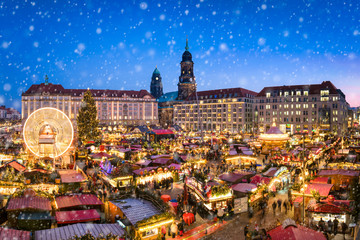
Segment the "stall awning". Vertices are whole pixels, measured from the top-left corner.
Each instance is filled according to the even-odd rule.
[[[284,226],[279,226],[269,231],[268,232],[268,233],[271,237],[271,239],[282,240],[301,240],[305,239],[318,240],[326,240],[325,236],[320,232],[310,229],[299,225],[297,226],[289,226],[285,228],[282,227]]]
[[[123,229],[118,223],[110,224],[102,224],[82,223],[79,223],[56,228],[36,231],[34,240],[51,240],[68,239],[72,239],[75,235],[79,237],[84,235],[89,232],[96,238],[102,233],[104,237],[110,233],[117,235],[121,237],[124,233]]]
[[[60,174],[61,182],[64,183],[72,183],[81,182],[85,180],[84,176],[80,173],[75,170],[58,170],[59,176]]]
[[[258,187],[254,184],[244,183],[237,183],[239,184],[232,185],[231,188],[235,191],[245,193],[252,191],[252,190],[257,188]]]
[[[238,182],[245,176],[247,176],[243,174],[229,173],[224,173],[219,176],[219,180],[220,179],[227,182],[234,183]]]
[[[23,196],[25,197],[21,197],[11,198],[9,202],[7,207],[7,211],[11,211],[27,209],[33,209],[45,211],[51,211],[51,204],[49,200],[47,198],[35,196]]]
[[[315,183],[310,183],[305,191],[305,194],[312,194],[311,192],[314,190],[319,192],[320,196],[323,196],[327,197],[328,196],[330,191],[333,186],[333,184],[329,184]]]
[[[92,205],[90,206],[98,205],[102,205],[103,203],[102,201],[98,199],[96,195],[90,194],[82,194],[80,195],[75,195],[59,196],[55,199],[57,206],[59,209],[77,206],[87,206]]]
[[[14,239],[25,240],[30,240],[31,238],[31,232],[29,231],[24,231],[0,227],[0,239],[6,239],[10,240]]]
[[[56,213],[56,219],[58,224],[68,224],[75,223],[88,222],[100,220],[100,215],[95,209],[91,209],[89,210],[65,211],[57,212]]]

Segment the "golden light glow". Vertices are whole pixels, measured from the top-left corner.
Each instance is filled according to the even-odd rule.
[[[36,156],[40,157],[40,151],[39,142],[40,134],[39,136],[40,129],[47,125],[50,125],[56,130],[55,145],[60,152],[54,152],[54,158],[58,157],[64,154],[70,147],[72,143],[74,135],[74,130],[71,121],[65,113],[55,108],[49,107],[44,107],[37,110],[30,114],[30,115],[25,122],[23,129],[24,142],[29,150]]]
[[[174,220],[175,219],[171,219],[169,220],[163,221],[155,224],[140,228],[139,229],[140,232],[148,231],[148,230],[160,227],[163,225],[169,224],[173,222]]]

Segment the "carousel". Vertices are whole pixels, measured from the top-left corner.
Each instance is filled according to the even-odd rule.
[[[289,138],[288,134],[284,134],[276,125],[274,122],[272,126],[266,133],[260,135],[259,138],[258,138],[262,145],[262,151],[264,152],[268,152],[274,149],[282,147],[286,144],[286,142],[290,140],[290,136]]]

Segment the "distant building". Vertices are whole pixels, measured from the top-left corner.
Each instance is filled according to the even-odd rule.
[[[346,101],[345,96],[341,90],[336,88],[330,81],[325,81],[320,84],[265,87],[256,97],[254,107],[255,117],[254,119],[258,132],[266,132],[271,126],[274,121],[283,132],[288,132],[292,134],[298,132],[314,131],[320,133],[327,133],[331,132],[337,134],[342,134],[346,131],[348,123],[348,109],[349,105]]]
[[[181,72],[179,77],[178,90],[179,91],[167,93],[158,98],[159,106],[159,120],[160,124],[164,127],[168,127],[174,124],[174,105],[181,104],[182,101],[186,99],[191,95],[196,92],[196,82],[194,74],[194,70],[193,66],[194,64],[192,60],[192,54],[189,52],[188,39],[186,39],[186,43],[185,50],[182,56],[182,60],[180,64],[181,66]]]
[[[191,95],[180,104],[174,106],[174,123],[185,129],[190,130],[217,131],[227,131],[235,133],[242,132],[252,132],[254,127],[253,122],[253,105],[254,99],[257,93],[252,91],[241,88],[231,88],[229,89],[222,89],[196,92]]]
[[[181,67],[181,71],[178,84],[178,91],[166,93],[158,98],[159,106],[159,123],[164,127],[168,127],[175,124],[186,130],[220,131],[241,132],[252,132],[254,127],[253,120],[253,107],[254,99],[257,93],[252,91],[241,88],[222,89],[197,92],[197,88],[196,79],[194,73],[194,63],[192,60],[192,55],[189,51],[188,40],[186,40],[186,45],[185,50],[182,56]]]
[[[0,106],[0,119],[11,120],[20,120],[21,118],[20,112],[15,109],[11,108],[7,108],[4,106]]]
[[[121,124],[124,125],[133,125],[158,124],[158,105],[155,98],[146,90],[135,91],[127,90],[98,90],[90,89],[96,102],[98,118],[102,124],[115,125]],[[32,85],[26,92],[22,94],[22,118],[25,119],[33,112],[38,109],[44,107],[54,107],[64,112],[72,120],[76,120],[77,115],[80,108],[83,95],[86,89],[65,89],[62,85],[49,83],[48,83],[46,79],[45,83],[37,84]]]
[[[156,99],[160,98],[163,94],[163,88],[161,75],[157,67],[156,67],[152,75],[151,81],[150,90],[151,95],[155,97]]]

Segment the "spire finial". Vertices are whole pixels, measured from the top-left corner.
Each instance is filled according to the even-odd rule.
[[[188,41],[188,36],[186,36],[186,45],[185,50],[188,51],[189,50]]]
[[[49,79],[47,74],[46,76],[45,74],[45,85],[48,85],[48,79]]]

